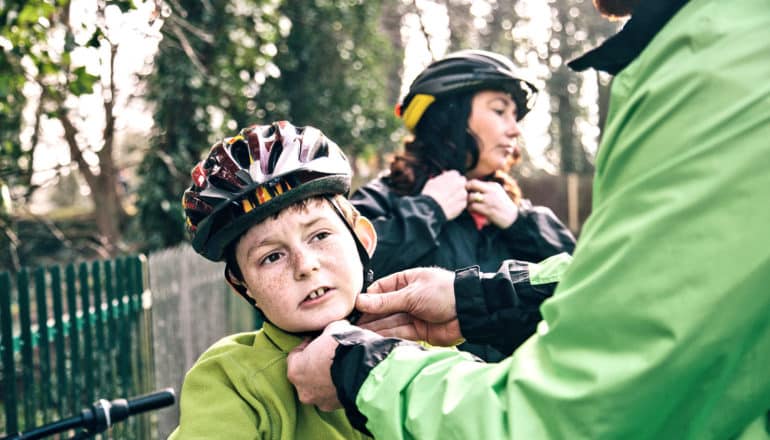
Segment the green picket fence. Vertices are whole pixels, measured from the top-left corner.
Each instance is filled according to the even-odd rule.
[[[4,426],[6,434],[23,431],[57,419],[74,415],[100,398],[130,397],[153,391],[150,314],[142,306],[142,296],[146,289],[146,265],[144,256],[132,256],[110,260],[22,270],[14,274],[0,272],[0,357],[2,365],[0,381],[0,428]],[[150,438],[150,413],[117,425],[112,431],[113,438],[140,439]]]

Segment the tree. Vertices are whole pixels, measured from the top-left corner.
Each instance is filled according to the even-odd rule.
[[[174,245],[185,239],[181,195],[190,182],[189,171],[210,145],[223,136],[234,135],[238,128],[254,121],[254,98],[268,76],[278,74],[273,61],[276,39],[287,32],[287,21],[276,11],[274,2],[267,0],[253,0],[242,2],[201,2],[197,0],[180,0],[169,5],[162,30],[163,37],[153,63],[154,72],[148,79],[147,99],[154,104],[155,130],[138,171],[141,181],[139,186],[137,234],[143,238],[142,248],[146,251]]]
[[[131,94],[118,88],[115,78],[115,67],[122,42],[120,20],[108,20],[108,14],[117,19],[133,8],[130,1],[98,1],[92,14],[74,7],[72,2],[65,0],[57,1],[31,0],[10,2],[0,18],[5,22],[2,38],[4,56],[0,66],[11,73],[0,85],[4,103],[0,105],[0,133],[13,135],[3,139],[3,150],[9,154],[2,164],[2,172],[18,175],[11,183],[14,188],[22,188],[22,193],[16,196],[23,204],[38,187],[32,183],[34,154],[40,144],[43,127],[56,122],[63,132],[61,146],[90,189],[101,248],[105,256],[115,254],[122,246],[122,228],[126,219],[119,191],[116,133],[117,113]],[[25,106],[33,106],[35,110],[31,121],[23,121],[20,116]],[[97,100],[100,111],[92,107],[83,112],[86,98]],[[20,137],[27,125],[32,135]],[[61,169],[54,169],[52,179],[58,179]],[[30,87],[34,92],[25,96],[23,87]]]
[[[388,88],[389,76],[395,67],[402,65],[402,55],[395,54],[389,40],[381,33],[379,25],[382,9],[381,3],[360,0],[344,2],[285,0],[279,9],[292,23],[291,32],[279,42],[275,63],[280,70],[280,76],[268,79],[263,90],[256,98],[259,104],[256,114],[257,118],[270,120],[286,118],[300,125],[315,125],[354,158],[389,150],[392,143],[390,137],[398,125],[392,110],[393,103],[389,101]]]
[[[563,173],[591,174],[593,168],[591,154],[587,151],[578,123],[589,118],[588,109],[578,102],[588,76],[575,74],[566,66],[566,62],[579,56],[589,49],[595,46],[614,31],[617,26],[598,16],[591,2],[581,0],[570,0],[557,3],[551,1],[552,21],[551,36],[548,46],[548,62],[553,73],[547,82],[548,91],[551,96],[551,114],[553,115],[550,132],[560,151],[560,168]],[[598,96],[604,91],[600,84]],[[592,125],[597,125],[600,120],[594,120]],[[606,105],[606,100],[598,102]]]
[[[223,2],[205,2],[186,0],[177,2],[166,19],[148,96],[156,104],[155,119],[158,130],[140,168],[139,226],[147,250],[174,245],[185,237],[180,199],[184,190],[190,183],[188,172],[212,143],[250,124],[287,119],[298,125],[313,125],[320,129],[349,153],[351,159],[374,152],[389,144],[395,121],[386,98],[388,73],[398,61],[380,35],[380,7],[378,2],[285,1],[277,5],[273,1]]]

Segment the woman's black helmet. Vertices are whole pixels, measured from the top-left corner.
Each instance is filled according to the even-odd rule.
[[[412,83],[407,94],[396,107],[396,115],[402,118],[407,129],[413,131],[427,108],[438,98],[447,95],[483,89],[500,90],[510,93],[517,105],[517,120],[521,119],[533,108],[537,89],[530,81],[525,80],[511,60],[500,54],[479,50],[464,50],[452,53],[428,66]]]

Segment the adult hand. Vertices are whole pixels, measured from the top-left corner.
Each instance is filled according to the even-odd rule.
[[[332,334],[353,327],[345,320],[330,323],[318,337],[311,341],[305,341],[288,354],[287,363],[287,376],[289,380],[296,388],[299,400],[304,403],[316,405],[321,411],[331,411],[341,407],[331,376],[331,366],[338,343]]]
[[[454,289],[455,272],[437,268],[415,268],[396,273],[378,280],[368,287],[367,292],[359,295],[355,307],[365,313],[359,322],[360,326],[377,332],[381,335],[428,342],[433,345],[455,345],[463,340],[456,312]]]
[[[448,220],[452,220],[459,216],[467,206],[468,202],[466,187],[467,179],[456,170],[450,170],[442,173],[428,180],[422,190],[422,194],[430,196],[439,204]]]
[[[468,210],[483,215],[493,224],[499,228],[504,229],[508,228],[515,222],[519,215],[519,211],[518,207],[508,195],[502,185],[496,182],[491,182],[472,179],[467,182],[466,188],[468,192]]]

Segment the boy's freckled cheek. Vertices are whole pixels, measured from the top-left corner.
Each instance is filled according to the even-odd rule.
[[[256,287],[255,292],[258,302],[261,298],[262,302],[270,302],[274,301],[273,296],[275,292],[286,292],[290,287],[287,278],[279,275],[280,276],[269,276],[259,277],[253,281]]]

